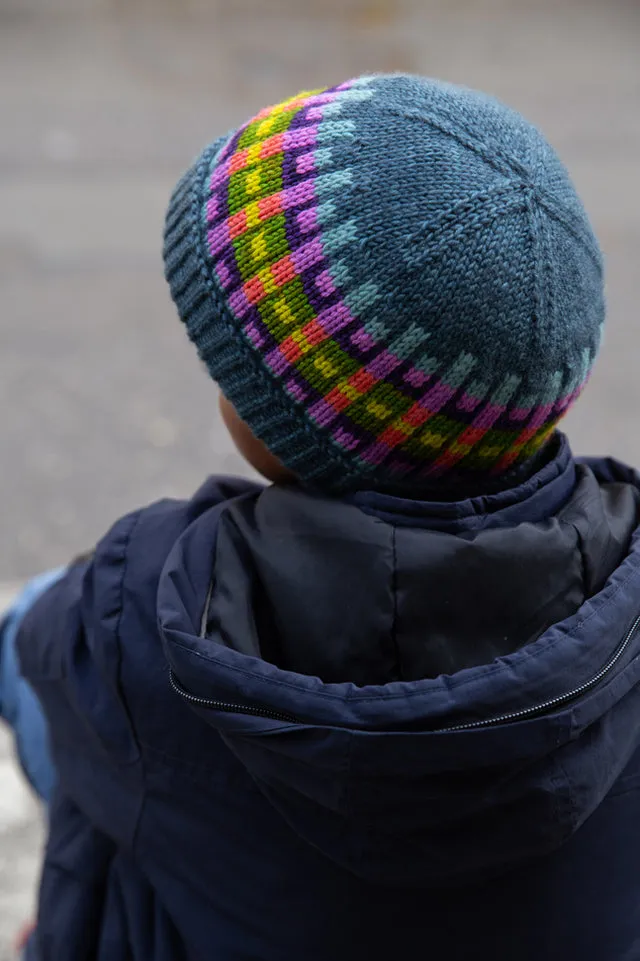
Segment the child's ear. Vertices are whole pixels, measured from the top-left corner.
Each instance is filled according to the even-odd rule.
[[[284,466],[275,455],[271,453],[264,443],[253,434],[250,428],[240,417],[233,406],[220,391],[219,405],[223,421],[238,451],[252,467],[266,479],[274,483],[290,483],[295,480],[295,475]]]

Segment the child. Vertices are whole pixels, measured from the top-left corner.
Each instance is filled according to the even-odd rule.
[[[613,460],[576,461],[556,423],[581,393],[599,348],[604,312],[601,256],[583,208],[557,155],[531,125],[492,99],[454,86],[409,76],[370,76],[284,101],[208,147],[179,183],[168,209],[164,252],[167,278],[181,319],[221,392],[223,417],[242,453],[273,485],[209,478],[189,502],[163,501],[120,520],[87,560],[75,564],[26,612],[17,637],[21,666],[47,717],[56,776],[36,929],[26,949],[27,961],[357,961],[417,957],[510,961],[628,961],[640,957],[640,631],[640,550],[637,537],[640,476]]]

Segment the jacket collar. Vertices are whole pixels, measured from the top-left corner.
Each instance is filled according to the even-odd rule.
[[[419,527],[454,534],[511,526],[522,522],[535,523],[555,515],[566,503],[575,487],[576,479],[575,462],[566,436],[558,431],[549,444],[547,458],[537,471],[517,485],[493,494],[470,497],[454,502],[439,500],[417,500],[392,496],[372,491],[357,492],[346,499],[357,506],[366,513],[397,526]]]

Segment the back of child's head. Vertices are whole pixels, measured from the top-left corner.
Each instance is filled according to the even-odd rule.
[[[601,254],[584,210],[561,161],[539,132],[519,115],[487,96],[437,81],[407,76],[370,76],[299,96],[264,110],[238,130],[212,143],[177,185],[166,217],[165,273],[181,317],[208,370],[251,431],[304,483],[331,494],[366,488],[407,494],[460,484],[480,492],[506,482],[534,459],[583,387],[598,351],[604,315]]]

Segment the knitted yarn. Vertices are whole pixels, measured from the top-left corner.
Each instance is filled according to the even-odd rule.
[[[342,492],[363,487],[407,492],[463,478],[481,488],[533,456],[580,393],[598,351],[604,314],[601,254],[586,215],[563,165],[540,133],[517,114],[485,95],[432,80],[400,75],[362,77],[322,91],[306,92],[262,111],[235,132],[211,144],[177,185],[167,213],[164,254],[167,278],[180,315],[208,370],[254,433],[302,480],[325,491]]]

